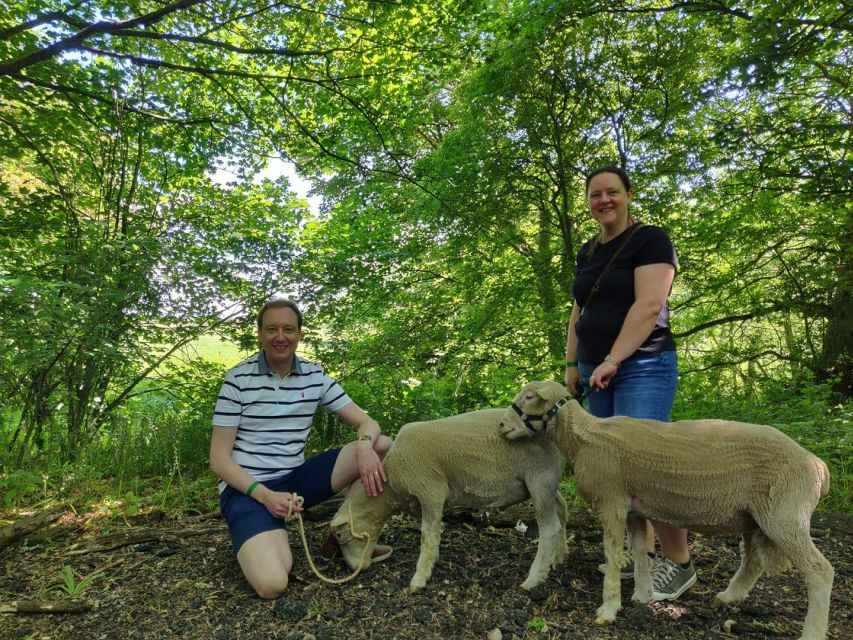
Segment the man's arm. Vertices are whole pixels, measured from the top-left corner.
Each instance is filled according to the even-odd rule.
[[[213,472],[235,490],[245,494],[255,481],[248,473],[233,460],[232,453],[238,427],[230,427],[214,426],[210,446],[210,467]],[[252,492],[251,497],[263,504],[272,515],[281,518],[285,517],[289,512],[291,494],[286,492],[274,492],[258,482]],[[293,504],[293,511],[302,511],[301,505]]]
[[[351,402],[334,412],[341,418],[356,429],[359,437],[366,435],[370,436],[370,442],[375,443],[381,434],[381,430],[378,423],[368,415],[354,402]]]
[[[382,483],[388,480],[381,459],[374,449],[378,442],[381,431],[378,423],[364,412],[355,402],[350,403],[335,411],[336,414],[356,429],[359,439],[356,443],[356,459],[359,475],[369,495],[375,495],[376,490],[381,491]],[[360,440],[364,436],[370,436],[369,440]]]

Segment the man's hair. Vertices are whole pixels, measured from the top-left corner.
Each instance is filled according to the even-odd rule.
[[[258,314],[257,319],[257,325],[259,332],[262,328],[263,318],[266,311],[271,308],[288,308],[293,310],[297,317],[298,329],[302,329],[303,320],[301,311],[293,301],[283,298],[277,298],[269,301],[263,305]]]
[[[586,176],[585,183],[585,194],[588,194],[590,181],[596,176],[603,173],[612,173],[618,176],[624,187],[628,193],[632,190],[630,179],[626,172],[620,167],[614,165],[610,165],[595,169]]]

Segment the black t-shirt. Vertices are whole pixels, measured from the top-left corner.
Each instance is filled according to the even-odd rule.
[[[587,308],[586,301],[597,277],[623,242],[626,231],[606,243],[600,243],[591,256],[587,254],[592,239],[586,242],[578,254],[576,276],[571,287],[575,300],[582,310],[582,314],[574,326],[578,339],[577,360],[598,365],[610,351],[621,329],[628,311],[635,301],[634,288],[634,268],[650,264],[669,263],[677,268],[677,257],[673,246],[664,231],[654,226],[644,225],[639,228],[626,246],[606,271],[599,284],[599,289]],[[669,309],[667,301],[660,313],[653,330],[648,338],[633,355],[658,353],[675,349],[675,343],[669,327]]]

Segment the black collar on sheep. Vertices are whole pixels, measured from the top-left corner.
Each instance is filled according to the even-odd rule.
[[[515,402],[512,403],[512,408],[517,414],[528,429],[534,432],[539,431],[532,425],[532,421],[542,421],[542,431],[546,430],[548,422],[555,416],[561,407],[568,403],[571,398],[565,397],[558,400],[552,408],[543,415],[525,414]]]

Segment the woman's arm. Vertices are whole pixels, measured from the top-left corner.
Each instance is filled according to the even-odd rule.
[[[654,328],[657,319],[667,299],[675,273],[675,267],[668,263],[656,263],[637,267],[634,271],[634,285],[635,301],[629,310],[609,354],[612,359],[620,363],[631,356],[648,338]],[[591,386],[598,388],[606,388],[618,367],[611,362],[605,361],[596,368],[591,377]]]
[[[575,325],[580,316],[581,307],[574,301],[567,327],[565,362],[576,362],[577,358],[577,336],[575,332]],[[579,378],[578,366],[574,365],[566,365],[564,380],[565,385],[573,396],[577,396],[581,395],[581,391],[578,386]]]

